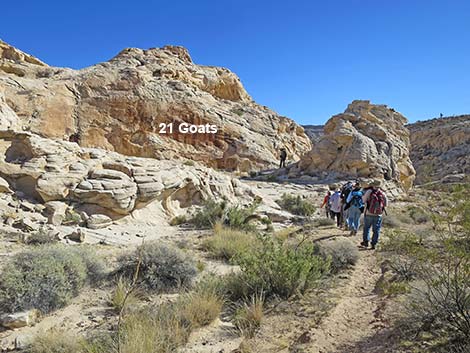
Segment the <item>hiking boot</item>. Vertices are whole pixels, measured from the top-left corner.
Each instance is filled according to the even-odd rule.
[[[371,244],[371,250],[375,250],[376,249],[376,245],[375,244]]]
[[[368,246],[368,242],[364,242],[364,241],[360,243],[361,246],[367,248]]]

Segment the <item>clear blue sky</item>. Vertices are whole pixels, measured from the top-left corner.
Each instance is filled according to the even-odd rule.
[[[80,0],[72,1],[24,0],[1,3],[0,38],[52,65],[80,68],[110,59],[124,47],[150,48],[171,44],[187,46],[195,63],[227,67],[239,75],[246,88],[256,101],[304,124],[322,124],[332,115],[343,111],[352,99],[367,99],[393,107],[413,121],[437,116],[441,112],[445,115],[470,113],[470,0],[378,0],[298,1],[292,0],[182,1],[174,0],[160,1]]]

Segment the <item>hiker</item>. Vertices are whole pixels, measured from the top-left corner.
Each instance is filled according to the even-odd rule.
[[[341,228],[341,210],[342,206],[341,201],[341,193],[338,187],[334,187],[335,192],[331,195],[330,200],[330,210],[331,216],[334,220],[336,217],[337,226]]]
[[[360,224],[360,219],[361,215],[364,211],[363,192],[361,189],[360,182],[355,182],[353,189],[349,194],[346,200],[346,205],[348,212],[348,223],[351,231],[350,236],[356,235]]]
[[[331,191],[329,190],[328,190],[326,195],[325,196],[322,205],[319,207],[321,208],[325,207],[326,217],[329,218],[334,218],[331,214],[331,210],[330,212],[331,206],[330,199],[331,195]]]
[[[342,206],[341,209],[341,222],[345,230],[349,230],[348,215],[348,209],[346,206],[346,200],[348,197],[353,188],[353,183],[349,180],[341,189],[341,196],[340,194]]]
[[[281,148],[280,151],[280,164],[279,168],[284,168],[286,167],[285,162],[287,157],[287,153],[285,148]]]
[[[383,191],[381,189],[381,182],[377,180],[372,183],[372,184],[370,189],[366,191],[363,197],[363,201],[365,205],[364,220],[363,239],[361,246],[368,248],[370,237],[370,229],[372,226],[373,234],[371,244],[371,249],[375,249],[379,239],[380,232],[382,221],[383,213],[386,213],[386,208],[388,203],[387,198]]]

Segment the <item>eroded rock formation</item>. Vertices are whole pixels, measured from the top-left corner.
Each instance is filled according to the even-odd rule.
[[[109,61],[80,70],[52,67],[0,41],[0,90],[4,91],[5,101],[18,116],[20,125],[26,130],[50,138],[55,138],[78,142],[80,146],[101,148],[130,156],[149,157],[161,159],[174,159],[187,158],[200,161],[209,166],[231,170],[249,171],[262,169],[277,164],[279,148],[285,147],[292,162],[311,149],[311,144],[303,129],[293,121],[253,102],[236,75],[225,68],[195,65],[185,48],[172,46],[146,50],[127,48]],[[200,125],[211,124],[219,128],[216,134],[182,134],[177,127],[183,122]],[[173,133],[160,134],[161,123],[173,123]]]
[[[470,115],[463,115],[461,116],[429,120],[408,125],[410,131],[411,143],[411,158],[416,169],[417,175],[416,182],[419,184],[427,182],[440,180],[447,177],[456,176],[464,176],[470,174]]]
[[[401,114],[384,105],[375,105],[367,101],[353,101],[347,108],[344,113],[333,116],[326,124],[324,128],[324,135],[318,141],[310,152],[302,158],[292,173],[316,174],[321,173],[330,176],[376,178],[396,181],[406,188],[410,188],[416,175],[409,156],[409,150],[410,144],[409,133],[405,126],[406,120]]]

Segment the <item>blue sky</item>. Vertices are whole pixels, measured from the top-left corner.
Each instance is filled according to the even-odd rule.
[[[182,45],[188,48],[194,61],[199,64],[224,66],[238,74],[248,91],[258,103],[271,107],[280,114],[288,116],[303,124],[322,124],[332,115],[343,111],[352,99],[369,99],[373,102],[391,106],[413,121],[444,115],[470,113],[470,1],[456,0],[364,0],[312,1],[304,0],[170,1],[122,1],[118,0],[40,1],[29,0],[3,3],[0,38],[52,65],[80,68],[107,60],[126,47],[159,47],[167,44]]]

